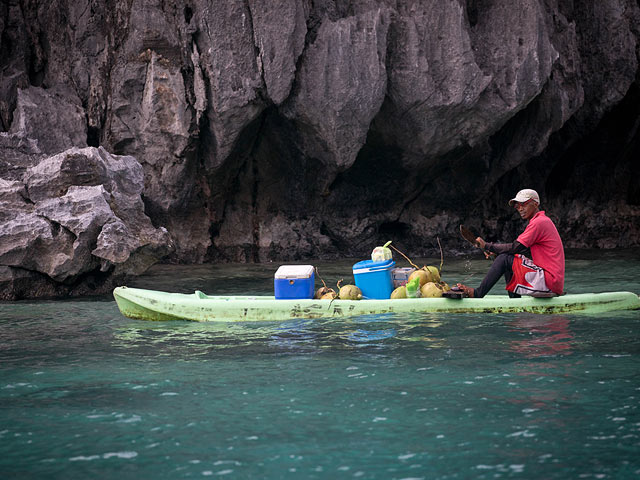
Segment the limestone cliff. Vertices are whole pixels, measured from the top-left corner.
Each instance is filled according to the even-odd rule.
[[[462,248],[456,227],[464,222],[491,240],[510,240],[522,226],[506,202],[520,187],[536,188],[542,196],[542,207],[556,220],[567,247],[627,247],[640,245],[640,97],[639,68],[640,8],[636,0],[577,2],[570,0],[357,0],[208,1],[204,0],[5,0],[0,5],[0,231],[3,249],[18,252],[10,262],[0,251],[0,278],[11,292],[17,277],[35,275],[48,285],[66,284],[71,292],[88,278],[101,279],[94,291],[107,290],[118,272],[133,273],[161,258],[179,262],[288,260],[368,255],[373,247],[389,239],[413,257],[437,252],[436,236],[450,253]],[[75,204],[109,197],[114,176],[108,169],[125,157],[133,180],[140,164],[139,186],[125,189],[132,202],[144,202],[128,217],[120,218],[116,204],[106,206],[90,234],[59,230],[70,239],[63,252],[73,259],[57,264],[52,241],[43,254],[50,259],[39,266],[18,259],[37,243],[36,227],[49,222],[71,191]],[[46,197],[32,198],[33,174],[43,163],[61,161],[59,156],[76,158],[73,171],[58,168],[52,178],[67,185],[45,189]],[[8,224],[18,199],[35,230],[30,238]],[[101,258],[98,237],[106,224],[115,225],[102,236],[103,245],[125,244],[126,256]],[[137,253],[146,259],[128,269],[124,258]],[[145,230],[143,242],[130,232]],[[72,174],[91,176],[90,183]]]

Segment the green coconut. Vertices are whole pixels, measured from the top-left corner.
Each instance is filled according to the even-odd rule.
[[[339,288],[339,298],[343,300],[360,300],[362,297],[362,292],[357,286],[353,285],[345,285]]]
[[[402,299],[407,298],[406,287],[404,286],[398,286],[391,294],[390,299]]]
[[[408,279],[408,283],[412,282],[415,278],[419,278],[419,285],[420,287],[429,281],[430,281],[430,276],[429,272],[423,269],[418,269],[420,270],[416,270],[410,274]]]
[[[421,287],[421,298],[435,298],[442,297],[443,291],[439,285],[433,282],[429,282]]]
[[[439,285],[445,293],[446,292],[451,290],[451,287],[445,282],[440,280]]]
[[[429,281],[435,283],[439,283],[441,279],[439,271],[437,267],[433,266],[427,266],[423,268],[429,272],[429,277],[430,277]]]

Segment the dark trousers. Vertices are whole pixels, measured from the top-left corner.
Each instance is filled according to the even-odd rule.
[[[506,285],[511,281],[513,274],[512,267],[514,259],[514,254],[498,254],[487,274],[481,283],[479,287],[474,290],[474,298],[483,298],[504,274]],[[514,298],[519,298],[520,295],[509,292],[509,297]]]

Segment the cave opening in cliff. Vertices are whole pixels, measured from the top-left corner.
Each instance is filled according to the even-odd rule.
[[[545,186],[548,195],[555,197],[576,198],[586,198],[599,202],[606,202],[616,198],[630,205],[640,205],[640,163],[638,159],[640,155],[640,85],[633,83],[622,101],[604,116],[592,132],[581,141],[572,143],[569,147],[562,145],[556,145],[557,159],[553,168],[550,172]],[[565,142],[570,133],[561,132],[554,138],[554,142]],[[574,128],[571,122],[562,130],[570,130]]]
[[[392,220],[394,221],[383,222],[378,228],[378,233],[383,236],[388,236],[403,237],[410,233],[411,230],[411,226],[403,222]]]
[[[99,147],[100,145],[100,129],[99,129],[95,127],[88,127],[87,132],[87,145],[90,147]]]
[[[376,132],[370,131],[364,146],[360,150],[353,165],[345,171],[338,173],[329,188],[335,205],[356,204],[364,205],[371,213],[388,211],[392,205],[396,204],[406,196],[405,187],[410,174],[403,168],[401,160],[402,152],[399,148],[393,145],[385,145],[380,139],[380,135]]]

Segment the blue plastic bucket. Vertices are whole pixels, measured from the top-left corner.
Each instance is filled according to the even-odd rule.
[[[376,262],[372,260],[367,260],[356,263],[353,267],[353,272],[356,286],[361,290],[364,298],[373,299],[389,299],[393,289],[393,283],[391,271],[395,265],[395,261],[391,260]]]

